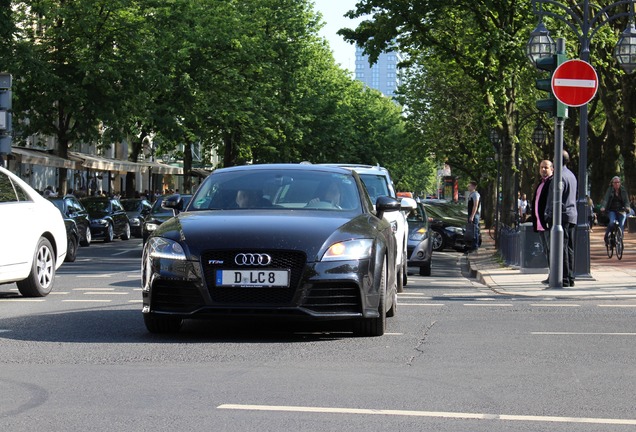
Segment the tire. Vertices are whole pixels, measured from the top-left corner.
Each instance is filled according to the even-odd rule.
[[[445,248],[445,244],[443,235],[438,230],[432,229],[431,232],[431,237],[433,245],[433,251],[441,251]]]
[[[80,245],[83,247],[89,247],[92,241],[92,235],[90,229],[90,227],[86,227],[85,235],[84,236],[84,240],[82,240],[80,241]]]
[[[109,223],[105,234],[104,241],[106,243],[112,242],[114,238],[114,232],[113,225]]]
[[[178,333],[181,328],[183,322],[182,318],[169,315],[163,315],[155,314],[151,312],[143,315],[145,325],[148,331],[152,333]]]
[[[55,253],[51,244],[48,239],[41,237],[39,240],[35,250],[30,274],[26,279],[17,282],[17,286],[20,293],[25,297],[43,297],[49,294],[53,288],[55,273]]]
[[[430,276],[431,274],[431,262],[429,261],[424,264],[424,265],[420,267],[419,272],[420,276]]]
[[[379,296],[380,296],[378,310],[380,316],[376,318],[363,318],[355,321],[354,326],[354,334],[358,336],[371,337],[381,336],[384,334],[386,327],[386,319],[387,315],[386,310],[387,280],[387,268],[386,259],[384,259],[380,277]]]
[[[386,316],[389,317],[393,317],[396,315],[398,306],[398,299],[397,292],[394,292],[393,297],[393,301],[390,309],[387,311]]]
[[[121,236],[120,238],[123,240],[129,240],[131,237],[131,233],[130,224],[128,223],[126,223],[124,232]]]
[[[79,241],[77,237],[72,236],[67,238],[67,253],[64,261],[67,262],[75,262],[79,245]]]
[[[619,261],[620,260],[622,259],[624,246],[623,239],[623,233],[622,231],[619,227],[616,232],[616,255]]]
[[[608,257],[608,258],[612,258],[613,254],[613,241],[611,233],[606,244],[606,249]]]
[[[408,272],[407,257],[405,253],[403,260],[402,281],[402,285],[405,286],[407,285],[408,281]]]
[[[401,293],[404,291],[403,282],[403,272],[404,272],[403,268],[400,268],[397,273],[396,278],[396,292]]]

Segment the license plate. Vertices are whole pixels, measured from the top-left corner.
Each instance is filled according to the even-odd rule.
[[[265,287],[289,287],[289,270],[258,270],[216,270],[216,286],[223,287],[254,287],[258,288]]]

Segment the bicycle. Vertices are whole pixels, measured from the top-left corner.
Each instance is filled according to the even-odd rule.
[[[615,249],[617,259],[620,260],[622,259],[624,246],[623,239],[623,232],[617,220],[615,220],[607,240],[606,245],[607,252],[608,258],[612,258]]]

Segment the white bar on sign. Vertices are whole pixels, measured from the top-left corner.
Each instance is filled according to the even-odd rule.
[[[555,78],[554,83],[555,86],[572,87],[593,88],[597,87],[596,86],[596,81],[594,80],[570,79]]]

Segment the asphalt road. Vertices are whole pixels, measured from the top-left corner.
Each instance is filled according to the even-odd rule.
[[[142,321],[139,276],[141,242],[137,239],[81,248],[76,263],[64,263],[57,275],[55,292],[43,299],[22,299],[12,285],[0,286],[0,431],[175,431],[198,430],[221,431],[372,431],[389,429],[403,431],[606,431],[635,430],[636,416],[633,394],[636,387],[636,300],[538,300],[500,296],[462,275],[463,255],[452,252],[435,254],[432,277],[410,276],[396,318],[390,318],[387,335],[377,338],[354,338],[346,326],[330,325],[293,326],[287,323],[213,321],[188,323],[179,335],[164,336],[147,334]]]

